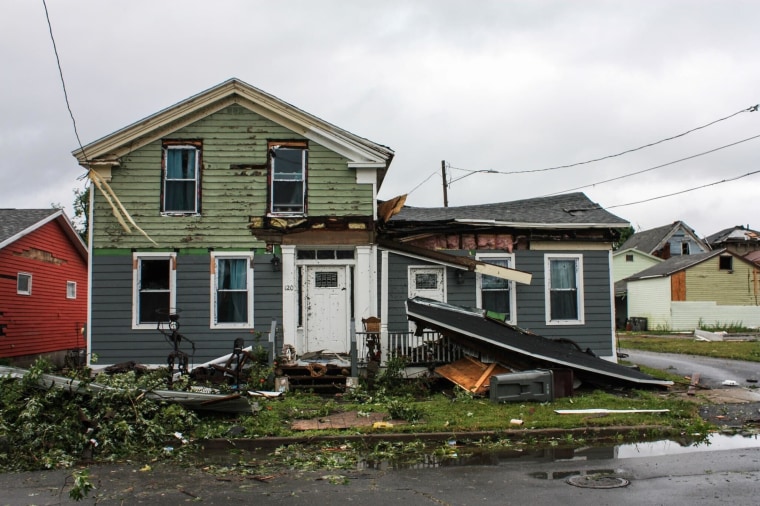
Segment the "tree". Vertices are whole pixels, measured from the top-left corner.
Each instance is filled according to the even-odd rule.
[[[74,194],[75,198],[73,204],[74,213],[73,222],[74,227],[82,239],[86,244],[88,243],[89,225],[89,216],[90,194],[91,188],[88,184],[84,189],[74,188]]]
[[[618,250],[622,244],[623,244],[635,233],[635,229],[631,226],[627,227],[629,228],[618,229],[619,233],[619,237],[613,244],[613,250]]]

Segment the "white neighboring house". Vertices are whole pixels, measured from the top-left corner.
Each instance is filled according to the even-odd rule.
[[[617,329],[625,329],[628,322],[627,293],[627,284],[625,279],[635,274],[662,262],[662,259],[632,247],[613,252],[612,259],[613,278],[615,295],[615,320]]]
[[[737,255],[723,249],[699,254],[673,257],[625,279],[627,283],[627,307],[630,318],[645,318],[649,329],[659,328],[678,331],[692,331],[702,325],[714,326],[731,325],[756,328],[760,326],[760,268]]]

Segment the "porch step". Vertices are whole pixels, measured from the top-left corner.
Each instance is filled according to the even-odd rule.
[[[279,366],[275,374],[279,377],[286,377],[288,380],[288,387],[292,390],[333,390],[337,392],[343,392],[346,388],[346,381],[351,372],[344,367],[331,364],[324,364],[324,368],[320,367],[316,368],[312,366]]]

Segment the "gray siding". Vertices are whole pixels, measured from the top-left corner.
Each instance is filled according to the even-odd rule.
[[[583,251],[585,325],[546,325],[545,316],[544,251],[521,251],[515,251],[515,269],[533,273],[531,285],[516,284],[517,326],[549,338],[562,338],[571,339],[584,349],[589,348],[599,355],[609,356],[612,352],[612,317],[609,251]],[[411,265],[426,265],[422,261],[393,254],[389,254],[389,308],[388,331],[403,331],[408,329],[404,303],[408,294],[407,267]],[[474,306],[476,299],[476,278],[474,273],[465,272],[463,285],[456,282],[456,269],[447,269],[447,302],[454,305]],[[551,254],[560,253],[576,254],[580,251],[552,251]]]
[[[254,254],[254,331],[247,329],[210,329],[210,254],[184,254],[180,252],[177,257],[176,305],[181,309],[180,320],[180,333],[195,343],[195,352],[189,342],[182,342],[181,350],[191,355],[191,366],[232,352],[234,338],[242,337],[248,345],[256,345],[255,333],[262,332],[258,342],[268,349],[267,341],[272,319],[282,322],[281,309],[282,303],[280,273],[272,272],[270,262],[271,254]],[[158,330],[132,330],[132,254],[126,251],[119,254],[93,255],[92,316],[92,353],[98,356],[96,364],[110,364],[128,361],[150,364],[164,364],[173,347]]]

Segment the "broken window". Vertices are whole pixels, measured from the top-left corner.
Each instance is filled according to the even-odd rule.
[[[684,241],[681,245],[681,254],[684,255],[689,255],[690,253],[690,245],[688,241]]]
[[[729,255],[724,255],[726,256],[720,256],[719,259],[719,269],[722,270],[726,270],[730,271],[733,270],[733,257]]]
[[[162,212],[169,214],[199,214],[200,207],[199,197],[200,193],[199,189],[200,145],[190,144],[165,144],[163,150],[163,161]]]
[[[304,143],[290,143],[287,145],[277,144],[270,147],[271,173],[270,186],[270,209],[272,214],[284,215],[291,214],[304,214],[306,210],[305,206],[306,184],[306,171],[308,163],[308,150]]]
[[[176,282],[176,253],[135,253],[133,279],[134,283],[133,328],[154,328],[159,321],[165,321],[169,313],[175,312]]]
[[[76,299],[76,290],[77,286],[76,282],[72,281],[67,281],[66,290],[67,288],[67,299]]]
[[[214,273],[212,277],[214,297],[212,315],[212,328],[248,327],[253,326],[253,258],[251,253],[234,253],[227,254],[215,253],[213,257],[214,261]]]
[[[476,302],[478,307],[487,310],[490,316],[510,323],[514,323],[515,313],[514,286],[512,281],[488,275],[478,274],[478,290],[476,294]],[[512,266],[513,258],[510,256],[500,256],[478,255],[477,259],[486,263],[503,267],[508,268]]]
[[[17,294],[22,295],[31,295],[32,291],[32,275],[28,273],[17,273]]]
[[[546,318],[547,324],[584,324],[583,291],[582,255],[545,255],[546,294]]]

